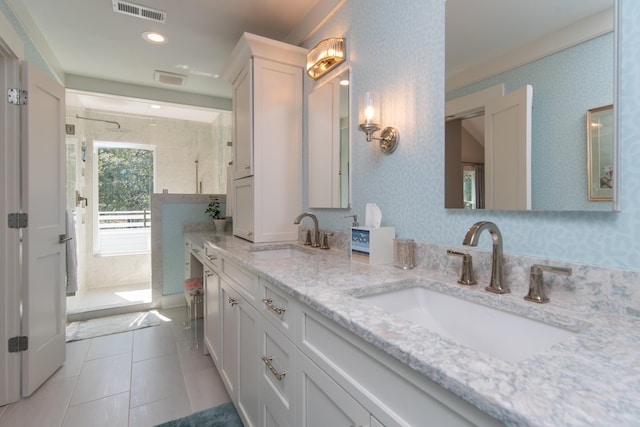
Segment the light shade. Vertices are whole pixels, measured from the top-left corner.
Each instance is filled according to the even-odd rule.
[[[359,98],[359,129],[365,133],[367,142],[374,140],[380,141],[380,149],[385,153],[389,154],[396,150],[399,140],[399,131],[394,127],[385,127],[382,131],[379,137],[372,135],[381,129],[380,122],[380,98],[378,94],[373,92],[365,92]]]
[[[345,49],[345,42],[343,38],[331,38],[320,41],[307,55],[307,73],[312,79],[317,79],[345,60],[346,56]]]
[[[370,125],[376,125],[376,127],[379,122],[380,108],[380,98],[378,94],[374,92],[366,92],[359,96],[359,124]]]

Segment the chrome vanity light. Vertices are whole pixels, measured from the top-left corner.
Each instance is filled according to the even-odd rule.
[[[366,92],[359,97],[359,129],[365,133],[367,142],[374,140],[380,141],[380,147],[382,151],[388,154],[392,153],[397,147],[399,140],[399,131],[394,127],[385,127],[382,131],[379,138],[372,135],[373,133],[381,129],[380,125],[378,124],[380,111],[380,101],[378,93]]]
[[[320,42],[307,53],[307,74],[314,79],[318,79],[344,61],[346,57],[345,48],[345,38],[328,38]]]

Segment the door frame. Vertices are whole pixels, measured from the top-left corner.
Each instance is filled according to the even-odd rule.
[[[4,78],[0,79],[4,101],[0,103],[0,129],[2,129],[0,140],[3,176],[3,184],[0,188],[0,210],[3,222],[9,213],[20,211],[20,111],[20,107],[10,105],[5,101],[8,88],[20,88],[20,64],[24,59],[24,44],[7,19],[0,13],[0,69]],[[0,281],[1,308],[4,314],[0,319],[0,342],[3,347],[0,352],[0,406],[17,401],[21,398],[20,382],[21,366],[21,353],[9,353],[5,345],[10,337],[21,335],[20,309],[22,282],[19,256],[20,250],[20,230],[10,228],[4,223],[0,230],[0,271],[3,272]]]

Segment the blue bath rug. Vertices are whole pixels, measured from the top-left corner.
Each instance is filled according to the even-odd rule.
[[[161,424],[155,427],[243,427],[243,424],[232,402],[228,402],[218,406],[201,411],[185,417],[174,420]]]

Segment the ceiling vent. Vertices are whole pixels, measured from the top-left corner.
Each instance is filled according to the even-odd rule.
[[[112,4],[114,12],[122,13],[131,16],[137,17],[142,19],[151,20],[156,22],[165,23],[166,19],[166,14],[165,12],[128,2],[117,0],[112,0]]]
[[[187,79],[187,76],[182,74],[172,73],[164,71],[156,70],[154,76],[155,81],[165,84],[175,85],[180,86],[184,85]]]

